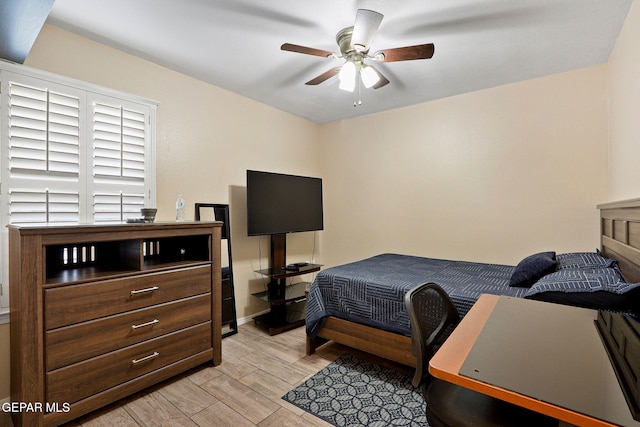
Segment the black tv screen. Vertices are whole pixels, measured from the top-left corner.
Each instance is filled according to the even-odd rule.
[[[322,179],[316,178],[257,171],[247,169],[247,214],[248,236],[276,234],[322,230],[323,226]]]

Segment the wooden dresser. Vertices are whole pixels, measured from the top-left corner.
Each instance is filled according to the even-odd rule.
[[[11,304],[11,385],[12,417],[15,426],[56,426],[205,362],[221,363],[221,319],[220,222],[174,223],[23,227],[9,226],[9,261]]]

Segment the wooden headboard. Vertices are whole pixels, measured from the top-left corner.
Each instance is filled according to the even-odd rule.
[[[601,224],[601,250],[604,256],[617,260],[622,271],[628,281],[635,283],[640,282],[640,198],[636,199],[601,204],[597,206],[600,210]]]

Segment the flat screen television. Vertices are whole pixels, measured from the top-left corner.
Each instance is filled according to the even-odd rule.
[[[317,178],[258,171],[247,170],[247,223],[249,236],[282,234],[289,233],[323,230],[322,178]]]

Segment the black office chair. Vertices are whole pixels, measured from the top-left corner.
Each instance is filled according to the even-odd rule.
[[[416,370],[412,383],[415,388],[429,380],[428,363],[431,357],[448,336],[459,321],[459,315],[455,306],[441,287],[433,283],[426,283],[408,291],[405,296],[405,303],[409,316],[412,333],[412,351],[416,358]]]
[[[417,360],[416,372],[412,383],[416,387],[423,383],[423,392],[426,404],[426,416],[430,427],[497,427],[502,426],[537,427],[558,426],[557,420],[541,414],[442,380],[430,376],[428,372],[428,362],[438,348],[459,322],[459,315],[455,306],[447,294],[438,284],[426,283],[410,290],[405,296],[405,303],[408,311],[412,333],[412,348]]]

